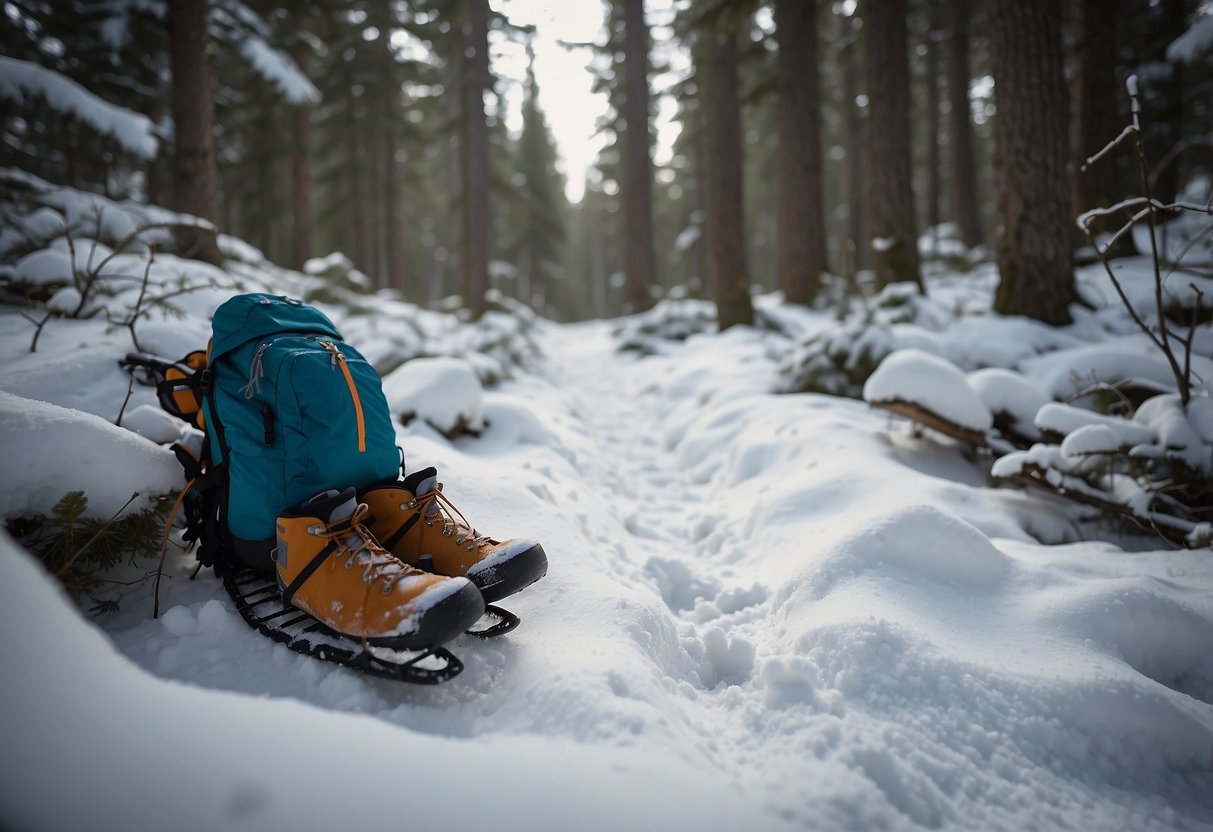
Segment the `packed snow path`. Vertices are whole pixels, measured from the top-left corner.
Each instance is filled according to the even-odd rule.
[[[247,629],[210,573],[190,582],[191,557],[177,558],[160,599],[167,612],[152,621],[148,594],[130,593],[119,616],[101,622],[121,652],[155,676],[240,696],[206,694],[135,675],[101,654],[81,624],[69,639],[30,641],[28,696],[69,696],[83,674],[121,677],[122,702],[159,703],[144,727],[157,741],[121,750],[114,769],[141,772],[164,804],[219,796],[180,811],[199,827],[237,821],[260,828],[341,824],[329,778],[349,767],[359,818],[410,819],[433,828],[602,829],[1213,829],[1213,564],[1206,551],[1126,553],[1106,544],[1039,545],[1072,535],[1068,517],[1016,492],[988,490],[981,467],[944,442],[917,439],[857,402],[816,396],[771,396],[774,368],[761,335],[736,330],[644,358],[617,354],[605,323],[544,329],[544,365],[485,397],[486,432],[451,442],[420,423],[399,431],[412,469],[436,464],[452,500],[490,533],[540,539],[552,562],[548,578],[505,603],[524,619],[520,630],[490,643],[462,637],[450,645],[466,663],[464,675],[436,689],[416,688],[367,678],[299,656]],[[138,798],[147,787],[135,777],[127,791],[119,779],[88,799],[130,828],[153,827]],[[91,760],[120,743],[89,724],[73,724],[65,741],[69,759]],[[31,657],[66,649],[70,678]],[[36,594],[15,596],[7,614],[35,616]],[[393,777],[412,795],[406,808],[382,797]],[[51,698],[43,706],[50,726],[74,705]],[[15,572],[0,582],[16,589],[31,579]],[[242,757],[234,771],[215,743]],[[300,776],[286,784],[274,773],[286,767]],[[97,777],[91,766],[68,778]]]

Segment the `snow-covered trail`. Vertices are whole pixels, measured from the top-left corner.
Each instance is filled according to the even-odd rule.
[[[989,490],[980,467],[945,443],[916,439],[858,402],[823,396],[770,396],[775,369],[762,334],[733,330],[644,358],[616,353],[608,323],[542,327],[543,362],[533,372],[486,394],[484,435],[449,441],[421,423],[397,429],[412,469],[436,464],[451,498],[478,526],[496,535],[535,537],[550,554],[549,576],[505,603],[524,619],[521,629],[493,642],[460,637],[450,645],[467,666],[460,678],[433,689],[371,679],[299,656],[248,630],[210,573],[191,581],[192,556],[176,557],[160,597],[166,613],[152,621],[148,592],[132,591],[118,616],[101,622],[118,650],[157,679],[102,656],[90,671],[163,706],[152,731],[182,750],[159,772],[164,803],[211,791],[257,809],[264,829],[313,810],[315,825],[335,810],[306,802],[327,792],[320,757],[350,760],[362,749],[433,799],[416,819],[435,828],[466,828],[469,816],[509,829],[607,828],[720,829],[1213,829],[1213,598],[1213,564],[1203,552],[1125,553],[1105,544],[1039,545],[1071,534],[1067,517],[1015,492]],[[281,784],[265,772],[297,752],[293,733],[279,754],[272,738],[302,723],[318,726],[327,748],[305,750],[311,765],[300,783]],[[222,758],[199,788],[199,744],[245,746],[250,735],[267,751],[229,773]],[[47,719],[72,708],[70,680],[45,666],[20,682],[31,691],[51,690]],[[145,772],[161,752],[135,745],[128,766]],[[464,800],[467,767],[492,781],[474,786],[483,804]],[[75,727],[82,760],[104,741]],[[106,807],[138,802],[114,785]],[[234,819],[221,805],[195,825]],[[360,771],[370,789],[386,774]],[[30,655],[53,648],[31,641]]]

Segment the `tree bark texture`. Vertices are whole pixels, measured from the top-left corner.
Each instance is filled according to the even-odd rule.
[[[788,302],[807,305],[816,297],[820,287],[820,277],[827,267],[821,164],[817,0],[776,0],[774,10],[778,43],[780,172],[777,188],[777,268],[781,287]]]
[[[996,149],[995,170],[995,244],[1000,277],[994,305],[999,313],[1026,315],[1054,325],[1070,322],[1069,303],[1075,299],[1071,226],[1074,220],[1071,207],[1068,130],[1068,105],[1061,44],[1061,6],[1054,0],[992,0],[990,7],[991,50],[997,109],[994,127]]]
[[[490,85],[488,48],[488,24],[489,10],[487,0],[467,0],[469,14],[466,47],[463,54],[465,69],[463,76],[463,221],[463,283],[464,303],[475,319],[480,318],[487,309],[485,295],[489,287],[489,266],[491,233],[489,140],[483,96]]]
[[[1125,196],[1118,173],[1118,154],[1109,154],[1082,171],[1085,161],[1118,135],[1123,127],[1117,112],[1117,88],[1115,74],[1115,0],[1074,0],[1072,7],[1074,11],[1073,28],[1075,37],[1072,82],[1071,140],[1074,154],[1073,209],[1076,214],[1097,207],[1113,205]],[[1123,256],[1135,253],[1132,235],[1125,234],[1110,255]],[[1114,219],[1104,226],[1095,225],[1094,231],[1114,231],[1121,223]],[[1085,235],[1075,226],[1075,235],[1080,245],[1088,244]]]
[[[650,308],[653,302],[652,289],[656,282],[656,271],[653,236],[652,169],[649,127],[649,35],[644,16],[644,0],[624,0],[625,41],[624,46],[624,79],[622,175],[621,190],[625,284],[625,302],[628,312],[638,312]]]
[[[951,217],[958,227],[961,240],[971,249],[984,241],[973,144],[972,112],[969,94],[970,80],[969,40],[970,0],[951,0],[951,31],[948,41],[947,91],[949,106],[949,141],[951,181]]]
[[[313,219],[313,207],[311,173],[312,139],[311,105],[302,104],[291,107],[291,121],[294,140],[291,161],[291,185],[292,201],[291,224],[291,262],[297,269],[315,255],[315,229]],[[311,49],[298,37],[292,55],[302,73],[310,78],[311,60]],[[300,2],[292,11],[292,19],[297,35],[303,32],[305,25],[306,5]]]
[[[406,275],[404,266],[402,208],[399,166],[396,159],[400,138],[397,122],[402,110],[400,87],[396,81],[396,59],[390,39],[397,26],[393,4],[375,4],[375,14],[370,18],[380,30],[378,55],[382,73],[380,92],[378,142],[380,165],[382,209],[382,245],[386,284],[402,293],[406,290]]]
[[[921,288],[912,178],[911,135],[909,111],[910,79],[907,51],[906,0],[866,0],[862,6],[866,49],[867,87],[870,109],[868,147],[868,172],[869,214],[871,225],[873,266],[879,288],[897,282],[914,282]]]
[[[935,229],[941,222],[941,202],[940,145],[941,135],[939,62],[940,44],[937,39],[938,29],[938,0],[926,0],[927,25],[925,62],[926,86],[927,195],[926,212],[926,225],[928,229]]]
[[[857,270],[868,268],[870,260],[866,229],[866,201],[863,169],[866,152],[866,134],[862,117],[857,101],[859,93],[858,21],[853,17],[848,19],[841,59],[842,65],[843,129],[846,137],[845,156],[847,207],[846,243],[844,272],[853,279]]]
[[[745,254],[742,143],[735,36],[705,32],[702,36],[700,55],[706,151],[705,190],[708,262],[720,331],[739,324],[753,324],[753,309]]]
[[[218,221],[217,172],[214,133],[214,115],[211,73],[206,53],[208,40],[208,0],[180,0],[166,4],[172,81],[172,115],[174,123],[174,158],[173,165],[174,203],[177,210],[213,222]],[[183,229],[178,238],[183,254],[218,264],[222,262],[215,231],[199,229]]]

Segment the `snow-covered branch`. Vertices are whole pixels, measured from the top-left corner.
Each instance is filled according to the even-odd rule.
[[[286,102],[293,105],[315,104],[321,100],[320,92],[301,70],[295,61],[285,52],[270,45],[271,30],[268,24],[253,10],[239,0],[221,0],[212,7],[212,34],[223,35],[214,31],[217,23],[220,27],[229,27],[237,33],[238,45],[241,54],[255,72],[277,88]]]
[[[1195,18],[1191,25],[1185,33],[1177,38],[1167,47],[1166,54],[1168,60],[1178,63],[1193,63],[1209,55],[1213,48],[1213,14],[1206,13]]]
[[[36,100],[42,100],[55,111],[70,115],[88,124],[102,134],[112,137],[127,151],[141,158],[150,159],[156,156],[158,145],[152,121],[141,114],[105,101],[76,82],[54,71],[34,63],[0,55],[0,97],[20,104],[31,104]]]

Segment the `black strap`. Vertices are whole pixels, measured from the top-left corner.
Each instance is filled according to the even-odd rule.
[[[397,530],[385,540],[380,543],[386,549],[391,550],[396,544],[416,523],[420,517],[420,513],[418,512],[409,517],[407,521]]]
[[[313,558],[286,588],[283,593],[283,603],[289,605],[294,595],[336,548],[337,544],[335,540],[330,540],[328,544]]]

